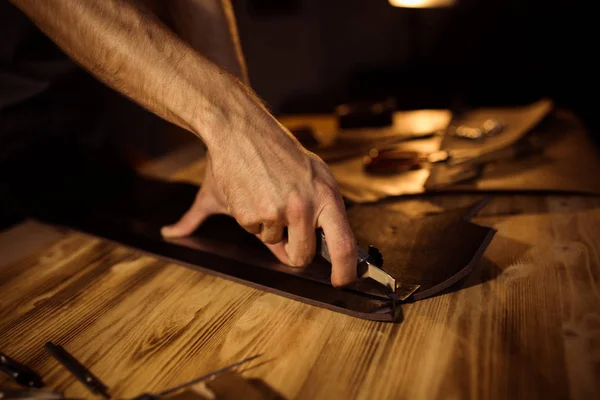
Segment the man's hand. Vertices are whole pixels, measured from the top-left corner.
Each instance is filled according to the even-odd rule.
[[[249,231],[257,235],[284,261],[300,266],[309,263],[315,252],[315,228],[322,227],[326,236],[332,260],[332,283],[339,286],[351,282],[356,277],[356,248],[355,241],[346,219],[343,203],[334,181],[325,164],[314,155],[305,151],[289,132],[276,121],[251,91],[242,82],[197,51],[159,21],[142,2],[135,0],[9,0],[31,18],[34,23],[76,61],[108,85],[134,100],[154,113],[200,137],[208,147],[211,164],[205,185],[192,209],[174,228],[164,230],[166,235],[184,235],[191,232],[210,212],[226,211]],[[288,230],[287,241],[281,239],[286,226]]]
[[[337,287],[353,282],[356,277],[356,246],[354,237],[347,222],[343,202],[334,180],[325,164],[319,158],[303,149],[279,126],[281,138],[277,142],[244,151],[240,149],[223,157],[212,156],[208,162],[202,187],[189,211],[174,225],[163,228],[162,232],[165,237],[179,237],[189,235],[211,214],[230,214],[247,230],[261,239],[281,262],[296,266],[304,266],[310,263],[315,253],[316,239],[315,228],[322,227],[327,237],[332,259],[332,283]],[[285,226],[289,229],[287,238],[282,237]]]

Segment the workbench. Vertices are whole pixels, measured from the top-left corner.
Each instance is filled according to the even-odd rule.
[[[43,350],[47,340],[64,346],[108,385],[114,398],[131,398],[143,392],[158,391],[261,352],[261,358],[246,368],[244,375],[259,378],[288,399],[376,399],[549,398],[600,399],[600,197],[564,195],[496,194],[474,222],[495,228],[498,232],[474,273],[458,286],[439,296],[401,306],[405,317],[398,324],[366,321],[295,301],[161,260],[95,237],[29,220],[0,233],[0,350],[39,371],[49,386],[72,397],[92,398],[91,393]],[[470,204],[481,194],[441,194],[405,198],[396,202],[396,208],[414,217]],[[179,160],[154,168],[177,179],[197,181],[198,167]],[[0,387],[9,381],[0,375]]]

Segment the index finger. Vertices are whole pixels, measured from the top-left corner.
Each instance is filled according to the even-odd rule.
[[[317,223],[318,227],[322,228],[326,238],[332,265],[331,281],[334,286],[338,287],[347,285],[355,281],[357,276],[357,247],[355,238],[348,223],[344,206],[342,202],[332,202],[323,209],[318,218]]]

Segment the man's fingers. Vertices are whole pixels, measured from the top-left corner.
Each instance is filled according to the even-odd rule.
[[[262,229],[262,224],[258,223],[254,224],[252,224],[242,225],[240,224],[244,229],[250,233],[258,236],[260,240],[260,236],[259,235]]]
[[[266,244],[275,244],[281,242],[283,239],[284,226],[278,222],[272,223],[264,223],[260,232],[259,236],[262,241]]]
[[[194,232],[199,225],[208,217],[208,212],[192,207],[185,213],[179,221],[172,225],[164,226],[161,230],[162,236],[166,238],[174,238],[187,236]]]
[[[332,271],[331,280],[333,285],[337,287],[347,285],[355,281],[357,276],[357,247],[355,238],[347,221],[343,204],[333,203],[325,207],[319,216],[318,225],[323,229],[327,242],[332,265]]]
[[[187,236],[194,232],[203,221],[209,216],[216,213],[223,212],[221,208],[208,192],[204,192],[200,191],[197,196],[194,203],[188,211],[181,217],[179,221],[172,225],[166,226],[161,229],[162,236],[168,238],[174,238]]]
[[[277,257],[279,261],[287,265],[291,265],[289,258],[284,246],[285,246],[285,241],[275,244],[266,244],[267,248]]]
[[[290,261],[291,265],[296,266],[306,266],[313,260],[316,249],[316,238],[314,222],[312,215],[306,215],[302,220],[295,224],[288,227],[288,237],[285,249]]]

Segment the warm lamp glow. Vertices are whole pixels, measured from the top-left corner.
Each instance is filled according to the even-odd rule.
[[[453,6],[456,2],[456,0],[389,0],[390,5],[397,7],[412,8],[435,8],[448,7]]]

